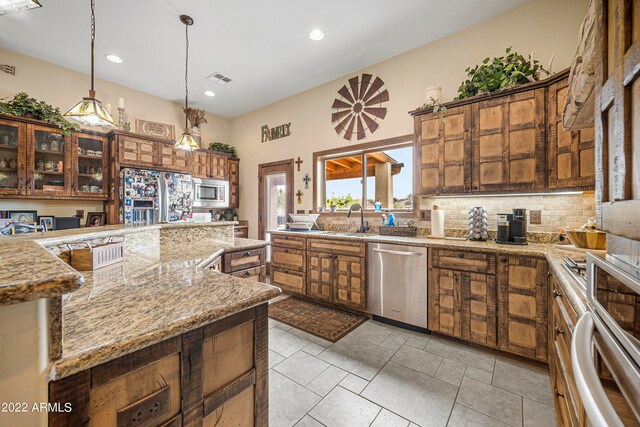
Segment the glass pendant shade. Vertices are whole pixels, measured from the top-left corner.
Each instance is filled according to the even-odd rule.
[[[182,150],[193,151],[197,150],[200,148],[198,143],[188,131],[186,128],[184,132],[175,144],[173,148]]]
[[[8,14],[22,11],[37,8],[42,7],[38,0],[0,0],[0,15]]]
[[[103,106],[101,102],[93,97],[85,97],[72,108],[64,114],[65,118],[72,120],[82,125],[91,126],[115,127],[116,123],[108,112]]]

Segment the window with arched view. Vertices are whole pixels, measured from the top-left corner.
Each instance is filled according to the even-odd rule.
[[[324,209],[331,210],[346,210],[354,203],[360,203],[368,210],[376,210],[376,203],[380,209],[401,210],[413,211],[413,147],[407,144],[400,146],[394,146],[359,152],[342,154],[336,154],[322,158],[322,176],[319,180],[322,184],[322,194],[324,194]]]

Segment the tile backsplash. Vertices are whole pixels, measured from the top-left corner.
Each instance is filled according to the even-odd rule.
[[[528,219],[531,210],[541,210],[541,225],[528,223],[528,231],[536,233],[556,233],[560,227],[573,228],[578,228],[586,222],[588,218],[595,216],[595,199],[593,193],[583,193],[581,194],[539,195],[460,197],[423,198],[418,201],[419,209],[431,209],[435,204],[445,211],[445,229],[468,229],[468,212],[471,207],[479,206],[487,208],[489,215],[489,230],[497,230],[497,213],[510,213],[513,208],[527,208]],[[418,223],[428,225],[427,221]]]
[[[557,240],[557,232],[560,227],[573,228],[578,228],[586,222],[589,217],[595,216],[595,198],[593,193],[584,193],[580,194],[530,195],[510,196],[506,195],[471,197],[438,197],[418,199],[415,217],[410,213],[400,213],[395,216],[403,224],[410,219],[416,219],[419,235],[430,235],[431,222],[427,221],[419,221],[419,210],[430,209],[435,205],[445,211],[445,235],[450,236],[465,236],[468,229],[468,212],[471,207],[480,206],[487,208],[489,215],[489,223],[490,237],[495,238],[494,233],[497,227],[497,213],[510,213],[513,208],[525,208],[528,212],[528,219],[530,210],[541,210],[541,224],[532,224],[528,221],[528,230],[531,241],[542,241],[551,242]],[[346,212],[334,214],[322,214],[318,220],[320,227],[324,229],[336,231],[355,231],[360,223],[360,215],[353,215],[351,219],[346,219]],[[365,218],[372,228],[371,232],[377,232],[377,227],[381,221],[379,213],[366,213]]]

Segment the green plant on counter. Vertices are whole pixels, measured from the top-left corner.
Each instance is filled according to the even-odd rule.
[[[512,47],[507,47],[505,56],[495,57],[491,59],[488,57],[483,60],[482,64],[467,68],[468,79],[461,83],[456,100],[462,99],[485,93],[490,93],[514,87],[526,83],[540,80],[542,74],[551,74],[539,64],[539,61],[533,59],[531,54],[526,58],[522,55],[512,50]]]
[[[438,115],[443,122],[445,120],[445,116],[448,110],[446,106],[441,102],[430,96],[428,101],[419,108],[424,109],[431,108],[433,114]]]
[[[354,203],[359,202],[359,199],[354,199],[350,194],[340,197],[336,197],[332,192],[332,197],[327,199],[327,204],[330,206],[335,206],[338,208],[344,208]]]
[[[31,97],[26,92],[20,92],[15,95],[13,99],[6,101],[7,98],[3,98],[0,102],[0,113],[15,116],[33,118],[57,125],[67,136],[74,130],[80,130],[79,126],[66,120],[60,112],[59,108],[55,108],[51,105]]]
[[[218,151],[230,154],[233,157],[238,157],[236,148],[233,146],[219,142],[214,142],[209,145],[208,149],[214,151]]]

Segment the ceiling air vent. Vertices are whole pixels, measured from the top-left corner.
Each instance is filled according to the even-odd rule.
[[[221,85],[225,85],[231,82],[231,79],[227,77],[220,73],[217,72],[205,78],[207,79]]]

